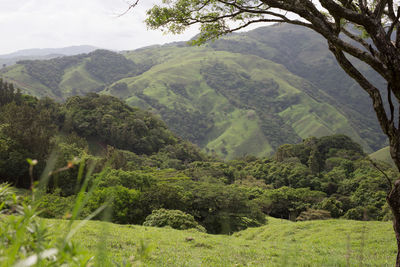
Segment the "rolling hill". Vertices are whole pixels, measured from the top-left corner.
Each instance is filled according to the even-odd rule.
[[[323,42],[316,34],[298,27],[285,25],[260,28],[246,33],[234,34],[200,47],[192,47],[184,43],[176,43],[160,46],[153,46],[123,53],[99,50],[87,54],[56,58],[44,61],[20,61],[16,65],[0,70],[0,76],[30,94],[40,97],[48,96],[60,100],[72,95],[94,92],[112,95],[126,100],[128,104],[151,110],[159,115],[176,134],[197,144],[206,151],[215,153],[228,159],[249,154],[260,156],[271,154],[280,144],[298,142],[310,136],[321,136],[339,133],[345,134],[361,144],[369,153],[385,146],[386,139],[381,133],[367,96],[339,68]]]
[[[396,253],[395,240],[392,234],[393,230],[390,222],[368,222],[345,220],[335,220],[296,222],[292,222],[269,217],[267,225],[255,228],[250,228],[232,235],[212,235],[199,232],[195,230],[178,230],[167,228],[159,228],[134,225],[119,225],[103,222],[89,221],[77,234],[73,239],[87,249],[91,255],[102,256],[103,260],[114,262],[132,261],[134,266],[142,264],[146,266],[359,266],[393,266]],[[63,232],[62,228],[66,225],[66,220],[45,220],[45,224],[52,226],[52,231]]]

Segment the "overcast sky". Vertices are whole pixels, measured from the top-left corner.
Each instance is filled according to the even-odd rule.
[[[145,18],[145,11],[160,0],[142,0],[136,8],[123,16],[118,18],[128,7],[127,0],[0,0],[0,54],[7,54],[18,50],[32,48],[55,48],[76,45],[91,45],[103,48],[119,50],[128,50],[154,44],[159,44],[176,41],[188,40],[196,34],[196,30],[192,29],[181,35],[165,35],[160,31],[147,30],[143,22]]]

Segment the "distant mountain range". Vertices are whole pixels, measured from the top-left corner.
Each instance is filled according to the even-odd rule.
[[[230,35],[200,47],[192,47],[183,42],[159,46],[153,46],[122,53],[100,50],[84,54],[43,60],[24,60],[12,66],[0,70],[0,77],[14,83],[26,93],[39,97],[49,96],[60,101],[71,95],[93,92],[112,95],[125,100],[128,104],[151,110],[159,115],[176,134],[197,144],[206,151],[215,153],[229,159],[249,154],[260,156],[271,154],[280,144],[298,142],[310,136],[322,136],[337,133],[347,134],[362,145],[368,153],[386,146],[386,138],[381,132],[367,95],[340,68],[328,50],[325,41],[315,33],[303,28],[290,25],[280,25],[260,28],[249,32]],[[356,62],[361,70],[368,75],[379,87],[383,82],[366,66]]]
[[[96,47],[85,45],[78,46],[73,46],[61,48],[54,48],[34,49],[30,49],[20,50],[12,53],[0,55],[0,69],[4,64],[7,66],[14,64],[20,60],[25,60],[32,59],[30,60],[40,59],[44,60],[62,56],[71,56],[85,53],[89,53],[99,48]]]

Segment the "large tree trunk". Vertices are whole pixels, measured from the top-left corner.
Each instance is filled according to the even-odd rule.
[[[396,180],[389,193],[387,196],[387,201],[392,210],[393,216],[393,226],[396,238],[397,244],[397,248],[396,267],[400,267],[400,178]],[[390,138],[390,150],[391,156],[395,163],[398,169],[400,170],[400,148],[399,139],[396,135],[395,137]]]
[[[393,227],[394,229],[397,242],[397,246],[398,250],[396,260],[396,267],[400,267],[400,179],[395,182],[394,186],[391,191],[388,195],[387,197],[387,201],[391,208],[393,215]]]
[[[346,57],[342,50],[332,42],[328,40],[329,48],[336,58],[339,64],[345,72],[357,82],[369,95],[372,100],[374,110],[383,132],[388,136],[390,143],[390,155],[400,172],[400,123],[396,129],[395,122],[395,115],[394,110],[395,108],[392,101],[392,92],[396,98],[398,104],[400,102],[400,88],[397,82],[400,76],[395,68],[393,66],[388,72],[387,76],[392,78],[387,80],[388,82],[387,89],[389,109],[389,114],[386,112],[381,95],[381,92],[362,75]],[[389,178],[388,177],[391,187],[390,191],[387,196],[387,201],[393,213],[393,222],[395,234],[397,242],[398,251],[396,261],[396,267],[400,267],[400,177],[393,186]],[[400,108],[398,118],[400,121]],[[391,54],[384,50],[385,54]],[[395,54],[392,58],[397,58]]]

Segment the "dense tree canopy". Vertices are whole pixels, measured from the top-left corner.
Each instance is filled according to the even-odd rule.
[[[47,158],[53,159],[54,166],[47,188],[47,194],[41,202],[42,216],[61,218],[69,211],[79,187],[83,182],[79,175],[80,171],[87,173],[93,172],[93,177],[89,184],[92,189],[87,191],[87,205],[81,216],[87,216],[104,204],[109,203],[113,222],[142,224],[154,210],[165,209],[156,218],[173,224],[189,220],[194,225],[199,224],[211,233],[228,233],[265,223],[265,215],[294,220],[337,218],[379,220],[391,218],[384,200],[389,186],[382,173],[365,160],[365,155],[359,145],[346,136],[340,135],[304,139],[302,143],[282,145],[273,157],[259,159],[252,156],[225,162],[219,159],[205,156],[196,146],[175,137],[156,116],[148,112],[128,106],[116,98],[94,94],[69,98],[64,105],[47,99],[40,100],[22,95],[17,91],[11,91],[12,86],[7,86],[7,102],[0,107],[0,180],[25,189],[31,186],[26,158],[39,160],[32,174],[36,181],[43,172]],[[379,168],[385,171],[391,180],[395,174],[388,166],[379,163]],[[83,170],[74,165],[78,160],[85,164]]]

